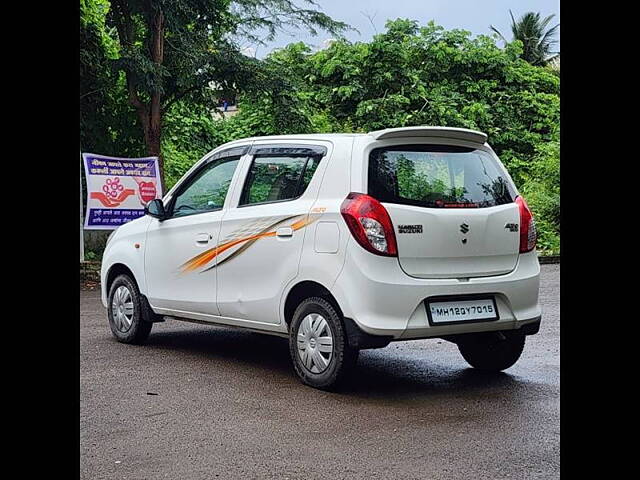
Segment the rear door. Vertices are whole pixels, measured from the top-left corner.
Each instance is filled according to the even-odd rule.
[[[465,278],[506,274],[515,268],[519,253],[519,209],[515,201],[516,191],[503,168],[488,149],[448,145],[413,144],[374,148],[369,155],[368,174],[368,193],[382,202],[389,213],[395,228],[400,266],[409,275],[422,278]]]
[[[250,160],[241,190],[234,201],[238,204],[227,211],[223,219],[216,259],[218,285],[217,292],[217,302],[222,316],[275,324],[279,323],[279,302],[284,287],[297,275],[306,227],[315,220],[308,214],[318,192],[307,189],[319,164],[327,152],[327,147],[308,144],[271,144],[257,143],[252,146]]]

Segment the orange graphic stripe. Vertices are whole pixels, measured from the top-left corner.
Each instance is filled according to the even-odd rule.
[[[184,265],[183,270],[186,271],[191,271],[208,263],[217,256],[227,250],[241,243],[251,240],[271,236],[275,236],[275,232],[267,232],[239,239],[220,245],[189,261]]]
[[[247,242],[241,247],[223,259],[218,261],[211,266],[200,272],[201,273],[205,272],[211,269],[216,268],[221,265],[231,260],[237,256],[241,254],[247,249],[251,247],[258,239],[254,239]],[[291,225],[293,231],[300,229],[316,220],[317,219],[311,219],[307,221],[299,221]],[[291,219],[286,219],[273,225],[272,227],[275,227],[284,222]]]
[[[181,266],[183,273],[196,269],[199,267],[208,263],[218,255],[231,248],[241,243],[253,240],[256,240],[264,236],[272,236],[276,233],[267,231],[280,222],[275,222],[277,223],[270,226],[264,231],[254,235],[233,240],[208,250],[189,260],[182,265]]]
[[[217,260],[214,264],[203,270],[199,273],[203,273],[219,266],[231,260],[242,253],[253,245],[260,238],[252,238],[244,243],[244,245],[237,249],[225,258],[222,260]],[[297,217],[298,216],[292,216],[283,219],[275,223],[264,229],[261,233],[265,233],[280,226],[280,225]]]
[[[182,273],[190,272],[209,263],[219,255],[233,247],[242,243],[255,241],[262,238],[272,237],[276,235],[276,231],[267,231],[245,237],[240,238],[217,246],[202,253],[192,258],[180,266]],[[289,226],[295,231],[305,227],[317,220],[319,217],[312,218],[310,215],[306,215]],[[280,222],[267,228],[272,228]]]

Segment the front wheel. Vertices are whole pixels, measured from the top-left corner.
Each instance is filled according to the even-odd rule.
[[[340,316],[331,303],[320,297],[312,297],[301,302],[294,313],[290,329],[290,353],[295,371],[302,382],[315,388],[324,389],[331,389],[339,384],[356,364],[359,350],[349,346],[345,330]]]
[[[519,332],[507,332],[490,332],[474,334],[470,334],[466,339],[458,341],[458,347],[460,352],[466,361],[473,367],[480,370],[497,372],[508,368],[515,364],[521,355],[525,344],[525,335]]]
[[[144,320],[148,308],[141,295],[135,282],[128,275],[124,274],[118,276],[113,282],[110,289],[108,300],[108,315],[109,323],[112,333],[117,340],[122,343],[139,344],[146,340],[151,330],[153,323]]]

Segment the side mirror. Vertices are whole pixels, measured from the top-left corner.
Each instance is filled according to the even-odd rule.
[[[161,199],[154,199],[149,202],[145,207],[144,211],[145,215],[149,215],[158,219],[161,221],[166,218],[166,212],[163,203]]]

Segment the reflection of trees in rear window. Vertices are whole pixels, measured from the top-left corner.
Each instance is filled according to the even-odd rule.
[[[440,199],[449,202],[456,202],[463,198],[465,191],[464,187],[457,187],[452,183],[447,166],[438,161],[430,162],[415,162],[406,158],[405,156],[401,155],[397,158],[396,165],[396,171],[398,187],[398,196],[400,197],[428,202]]]
[[[370,156],[369,171],[369,193],[383,201],[432,207],[455,206],[465,206],[484,207],[512,202],[514,196],[510,186],[504,178],[494,159],[483,151],[464,148],[440,146],[429,152],[424,145],[414,151],[406,147],[374,150]]]
[[[499,177],[489,183],[480,184],[486,196],[493,199],[497,200],[506,198],[510,196],[509,191],[509,187],[507,183],[504,178]],[[510,203],[508,201],[502,203]]]

